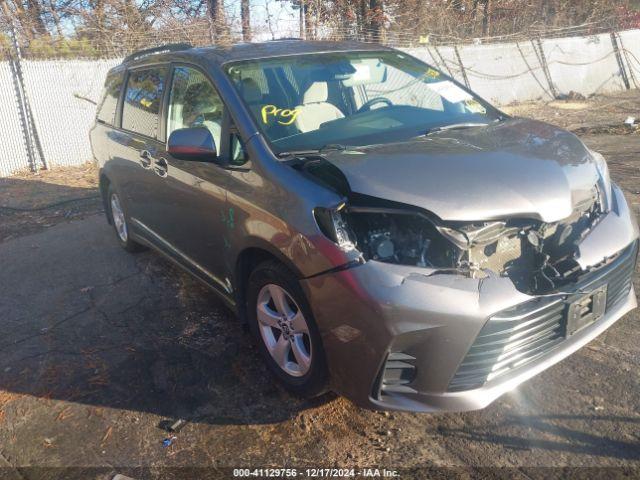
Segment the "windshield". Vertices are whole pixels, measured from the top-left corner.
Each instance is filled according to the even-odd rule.
[[[432,129],[457,124],[486,124],[499,119],[499,112],[459,86],[438,70],[400,52],[339,52],[280,57],[231,63],[224,67],[276,154],[299,151],[318,150],[331,145],[360,146],[398,141],[424,134]]]

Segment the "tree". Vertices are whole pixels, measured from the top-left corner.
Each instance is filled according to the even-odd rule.
[[[225,13],[223,8],[223,4],[222,0],[207,0],[208,13],[210,24],[210,31],[211,41],[215,43],[225,43],[229,40],[227,34]]]
[[[368,27],[370,34],[370,39],[375,42],[382,42],[382,30],[384,23],[384,7],[383,0],[369,0]]]
[[[249,0],[242,0],[240,5],[241,9],[241,19],[242,37],[244,42],[250,42],[252,37],[251,26],[250,11],[250,7]]]

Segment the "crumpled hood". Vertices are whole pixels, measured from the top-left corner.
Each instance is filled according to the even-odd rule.
[[[428,210],[444,220],[457,221],[487,220],[514,217],[533,218],[548,222],[558,221],[570,215],[576,204],[592,195],[593,189],[599,178],[597,164],[584,144],[573,134],[545,123],[526,119],[511,119],[485,127],[442,131],[407,142],[371,146],[327,153],[324,157],[344,173],[353,192],[417,206]]]

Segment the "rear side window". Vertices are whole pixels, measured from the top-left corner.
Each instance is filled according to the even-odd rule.
[[[97,120],[102,123],[113,125],[115,120],[115,116],[119,97],[123,82],[123,76],[122,72],[108,74],[105,84],[105,89],[102,101],[98,109]]]
[[[166,75],[168,68],[164,66],[146,69],[134,70],[129,75],[125,96],[122,117],[122,128],[131,131],[154,138],[158,135],[159,115]]]

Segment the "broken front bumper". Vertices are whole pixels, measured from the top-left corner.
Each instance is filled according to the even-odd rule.
[[[604,260],[605,265],[586,274],[571,289],[548,296],[534,297],[518,291],[509,278],[492,276],[480,280],[452,274],[424,272],[419,268],[370,261],[360,266],[307,279],[302,282],[321,332],[334,390],[365,407],[419,411],[462,411],[483,408],[498,397],[567,356],[594,338],[637,305],[632,280],[637,254],[638,228],[620,190],[614,188],[615,202],[613,210],[593,229],[580,246],[580,258],[595,262]],[[598,304],[597,318],[578,329],[568,321],[570,305],[581,305],[589,300]],[[598,243],[592,237],[604,239]]]

